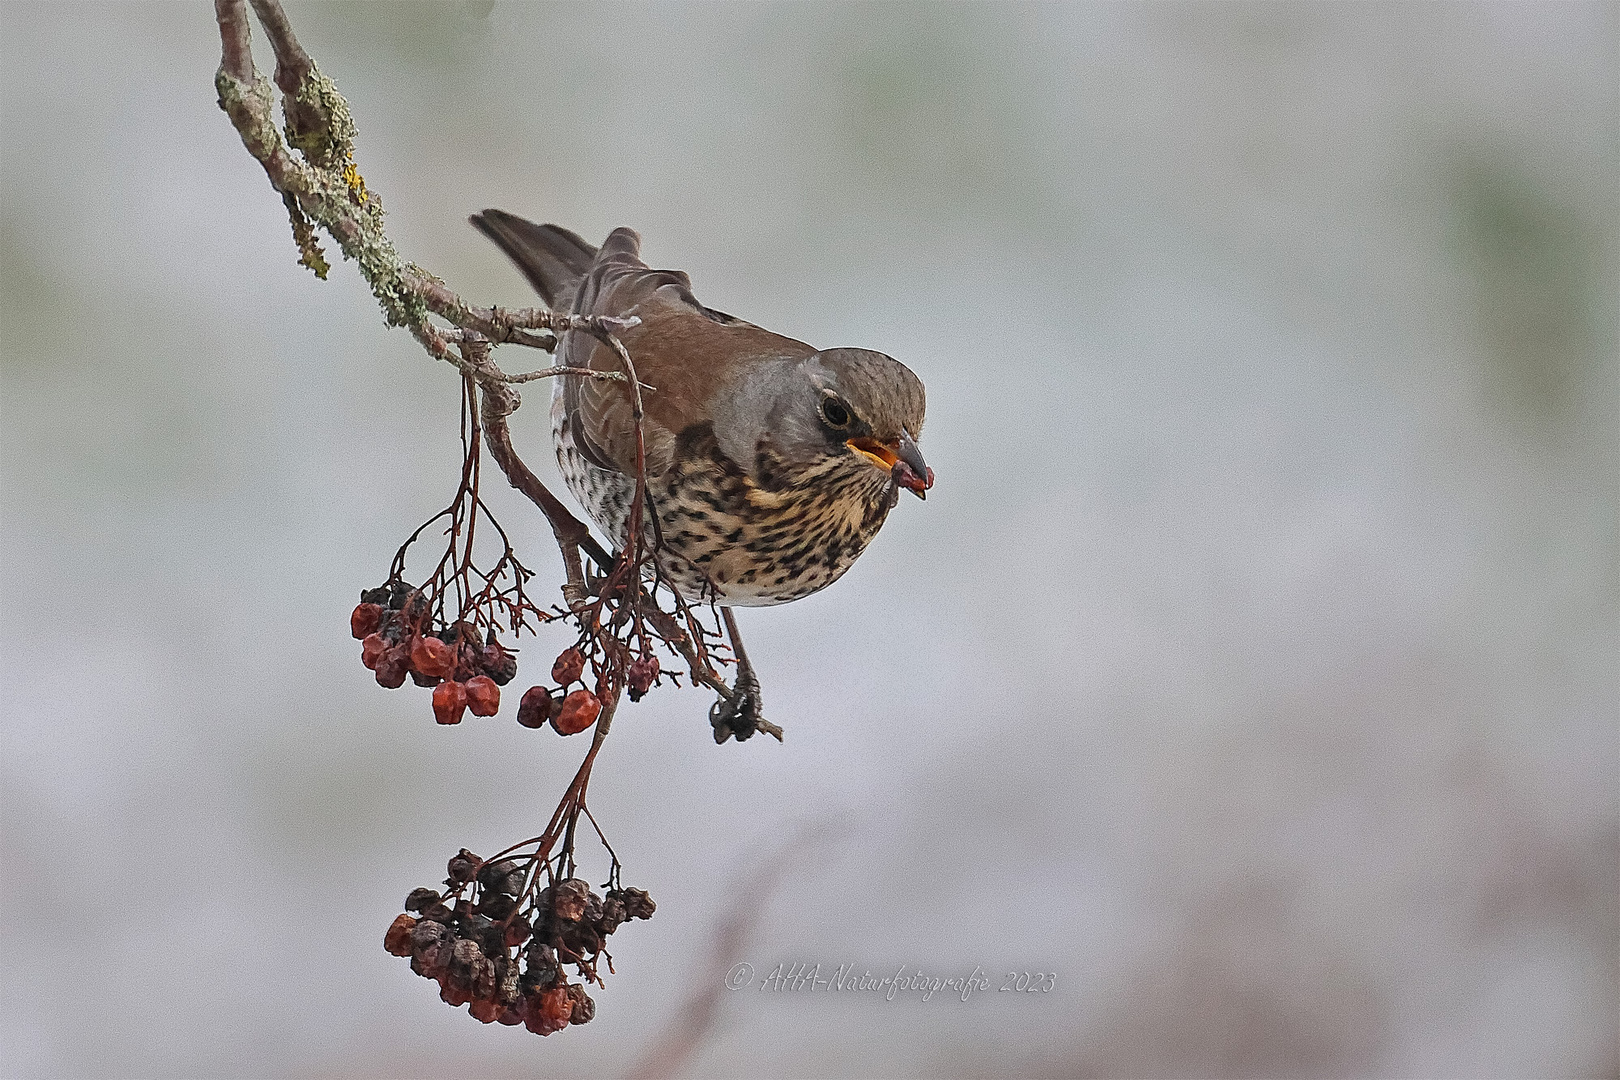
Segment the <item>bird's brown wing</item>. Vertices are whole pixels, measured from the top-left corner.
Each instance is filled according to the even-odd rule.
[[[574,313],[640,318],[640,324],[619,334],[633,361],[639,381],[656,389],[643,392],[643,431],[648,477],[657,477],[669,467],[677,435],[689,427],[709,420],[717,395],[724,395],[750,365],[811,355],[815,348],[703,306],[693,295],[686,273],[651,269],[639,257],[639,236],[623,227],[610,234],[578,286],[573,305]],[[564,388],[565,409],[577,446],[595,464],[634,476],[636,452],[632,400],[624,383],[560,376],[568,380]],[[566,333],[557,353],[561,363],[619,372],[622,364],[612,350],[584,332]]]

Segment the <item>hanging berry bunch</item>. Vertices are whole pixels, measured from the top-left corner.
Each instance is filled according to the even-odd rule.
[[[464,378],[462,416],[463,467],[453,503],[417,528],[395,555],[387,582],[363,593],[351,616],[350,633],[362,643],[361,662],[384,688],[397,689],[409,678],[415,685],[432,689],[432,709],[438,724],[457,725],[466,713],[490,717],[499,711],[502,687],[517,675],[517,657],[499,638],[502,627],[514,634],[559,617],[576,623],[579,641],[557,657],[551,670],[557,689],[535,686],[523,695],[517,718],[522,725],[536,728],[548,722],[561,734],[575,734],[592,726],[606,701],[622,689],[638,702],[665,675],[655,650],[695,646],[705,668],[718,638],[676,596],[677,615],[662,611],[644,588],[628,588],[651,563],[639,543],[601,577],[590,579],[590,593],[570,610],[539,611],[523,590],[532,574],[515,556],[506,534],[479,496],[481,453],[480,424],[471,406],[476,390]],[[415,588],[405,582],[406,556],[429,527],[443,521],[447,545],[429,579]],[[474,562],[474,540],[482,520],[501,543],[498,558],[487,570]],[[587,667],[594,679],[585,686]]]
[[[396,553],[386,583],[363,593],[351,616],[350,633],[362,643],[361,660],[383,688],[396,689],[409,677],[415,685],[432,689],[432,709],[438,724],[459,724],[465,712],[488,717],[499,712],[501,687],[517,675],[517,658],[499,639],[501,627],[515,633],[551,618],[531,604],[523,588],[532,574],[517,558],[505,533],[479,496],[481,454],[478,421],[471,405],[476,395],[470,380],[463,379],[462,403],[463,464],[457,493],[450,505],[417,528]],[[430,526],[443,521],[447,544],[431,576],[419,587],[405,583],[406,554]],[[487,570],[475,562],[474,547],[480,520],[493,530],[501,550]]]
[[[605,940],[629,920],[651,918],[656,906],[645,891],[618,886],[616,860],[605,895],[599,895],[581,878],[559,876],[558,861],[571,871],[571,860],[546,861],[549,884],[537,890],[532,870],[541,863],[533,856],[485,861],[463,849],[449,861],[444,893],[430,888],[413,889],[385,936],[385,948],[394,955],[410,958],[413,972],[438,982],[441,999],[455,1008],[467,1004],[470,1015],[484,1023],[521,1024],[541,1036],[593,1019],[596,1005],[585,989],[588,984],[602,985],[597,966],[604,959],[612,967]],[[581,981],[569,982],[570,967]]]
[[[418,686],[433,688],[433,710],[438,724],[459,724],[464,710],[478,716],[494,716],[500,708],[500,687],[511,681],[517,673],[517,657],[500,643],[495,627],[489,627],[481,637],[477,624],[460,620],[448,626],[433,626],[428,600],[421,591],[407,587],[401,582],[392,582],[377,589],[365,591],[351,616],[351,634],[362,641],[361,664],[373,671],[378,684],[390,689],[401,687],[408,676]]]
[[[364,665],[386,689],[412,683],[432,690],[432,709],[438,724],[457,725],[466,713],[489,717],[500,711],[501,691],[518,673],[518,653],[501,639],[559,620],[574,624],[576,641],[556,656],[549,671],[553,685],[533,685],[522,695],[515,715],[520,725],[572,735],[596,728],[589,751],[543,834],[484,861],[464,849],[450,861],[444,890],[414,889],[384,937],[387,951],[411,959],[412,970],[439,983],[441,999],[487,1023],[521,1024],[541,1036],[592,1019],[596,1006],[586,986],[601,986],[600,961],[613,970],[605,941],[628,920],[649,918],[655,906],[644,891],[619,886],[619,864],[584,800],[592,766],[622,693],[637,701],[666,675],[654,650],[668,647],[713,674],[706,662],[715,636],[686,608],[666,613],[640,581],[646,558],[640,547],[587,580],[566,609],[539,612],[523,592],[530,573],[513,554],[506,535],[479,496],[481,429],[464,384],[462,480],[452,504],[418,528],[398,550],[383,586],[363,591],[349,623]],[[587,819],[613,862],[602,896],[576,875],[575,854],[580,818]],[[418,586],[406,581],[406,556],[434,524],[442,524],[447,544],[431,575]],[[498,556],[486,569],[474,561],[474,542],[479,528],[498,542]]]

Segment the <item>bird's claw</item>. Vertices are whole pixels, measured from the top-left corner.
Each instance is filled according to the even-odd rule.
[[[760,685],[751,668],[743,667],[738,673],[732,696],[718,698],[710,710],[710,719],[716,743],[723,743],[734,735],[739,742],[745,741],[759,731],[764,731],[781,741],[782,729],[762,717],[762,697]]]

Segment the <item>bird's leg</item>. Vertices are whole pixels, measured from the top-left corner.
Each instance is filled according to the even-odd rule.
[[[559,546],[562,553],[566,579],[562,587],[562,593],[570,610],[576,610],[584,606],[588,599],[588,593],[579,546],[566,543],[559,535]]]
[[[783,729],[763,719],[761,689],[741,640],[734,615],[729,607],[721,607],[721,612],[737,662],[733,696],[728,699],[723,697],[711,708],[710,715],[716,742],[721,743],[734,735],[738,741],[744,741],[761,729],[781,741]]]

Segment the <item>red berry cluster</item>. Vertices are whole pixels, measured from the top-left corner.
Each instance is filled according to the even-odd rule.
[[[568,648],[555,659],[551,674],[560,686],[555,690],[542,686],[534,686],[525,692],[520,702],[517,719],[525,727],[538,728],[548,722],[561,735],[574,735],[591,727],[599,717],[606,688],[599,680],[596,693],[584,688],[568,692],[568,685],[582,680],[586,664],[585,655],[577,648]]]
[[[456,1008],[467,1003],[470,1014],[483,1023],[522,1024],[535,1034],[548,1035],[572,1024],[589,1023],[596,1007],[582,981],[598,981],[595,965],[607,938],[627,920],[651,918],[656,906],[644,890],[613,888],[600,897],[582,879],[570,878],[540,890],[527,905],[529,860],[509,859],[487,864],[464,849],[448,863],[447,893],[425,888],[414,889],[384,937],[388,953],[410,958],[413,972],[438,982],[442,1000]],[[573,964],[582,982],[570,984],[563,968]]]
[[[351,614],[351,634],[362,642],[361,660],[383,687],[393,689],[403,685],[407,675],[419,686],[434,688],[433,709],[438,724],[458,724],[467,710],[476,716],[493,716],[499,711],[500,687],[513,679],[517,670],[516,657],[499,643],[493,628],[482,638],[476,626],[464,621],[434,628],[424,594],[397,583],[361,593],[361,602]]]

